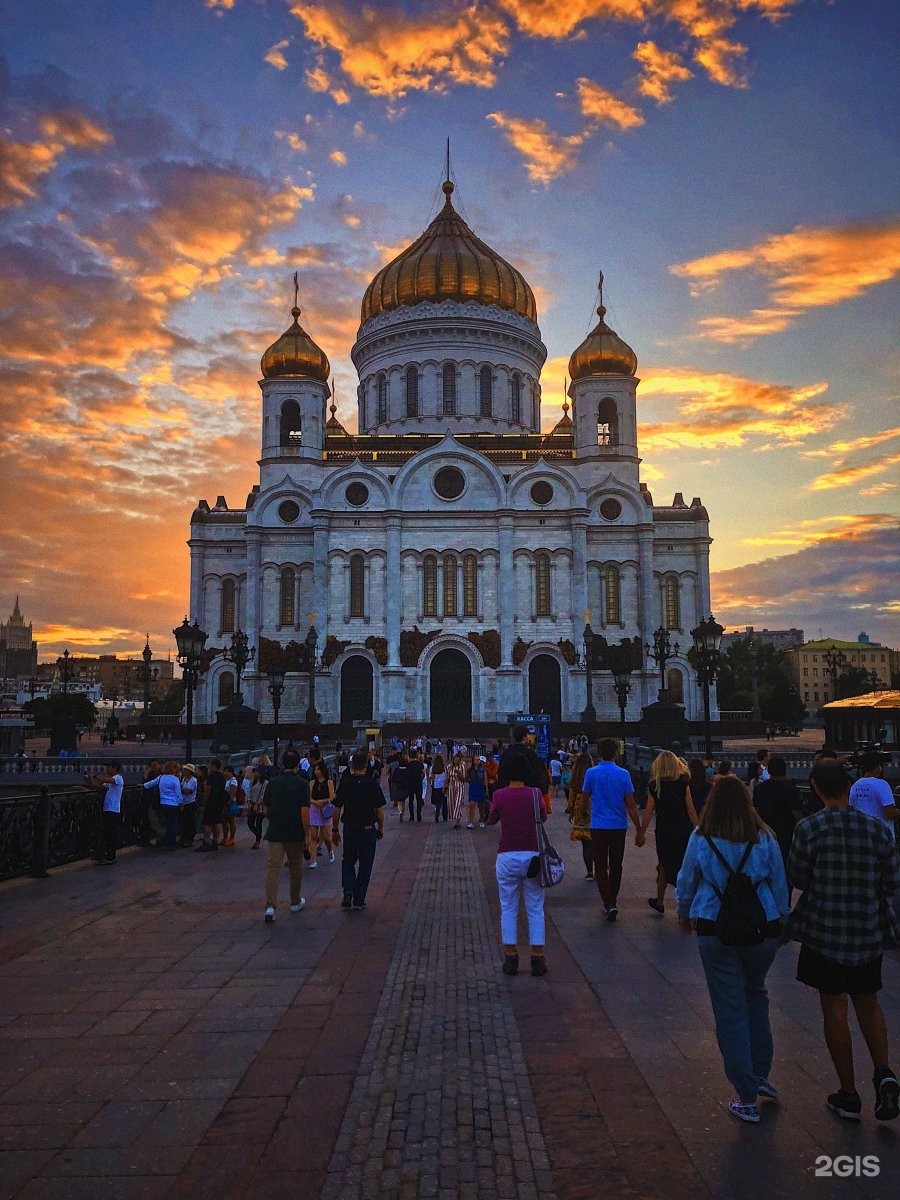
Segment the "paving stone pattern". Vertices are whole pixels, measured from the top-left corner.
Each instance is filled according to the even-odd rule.
[[[498,945],[472,839],[445,826],[433,827],[425,848],[399,940],[357,1078],[335,1146],[321,1200],[396,1198],[555,1200],[548,1161],[514,1014],[498,968]]]

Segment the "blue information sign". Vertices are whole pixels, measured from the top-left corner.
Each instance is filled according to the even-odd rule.
[[[519,713],[506,715],[509,725],[523,725],[536,740],[536,752],[545,762],[549,762],[551,755],[551,719],[548,714],[542,713],[536,715]]]

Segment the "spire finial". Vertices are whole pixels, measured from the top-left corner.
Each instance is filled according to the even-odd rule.
[[[451,202],[450,197],[455,189],[453,184],[450,179],[450,139],[448,135],[446,142],[445,173],[445,179],[442,185],[442,190],[446,196],[445,207],[451,207]]]
[[[332,375],[331,380],[331,388],[332,402],[330,406],[330,411],[332,419],[334,419],[336,414],[336,396],[334,384],[334,378]]]
[[[603,302],[603,294],[604,276],[602,271],[600,271],[598,284],[599,294],[599,304],[597,312],[601,319],[605,316],[607,310],[606,309]]]
[[[564,398],[562,407],[564,418],[568,416],[569,409],[568,398],[568,393],[569,379],[567,373],[564,377]]]
[[[294,291],[294,303],[291,312],[295,320],[297,320],[301,313],[298,302],[299,288],[298,273],[296,270],[293,275]]]

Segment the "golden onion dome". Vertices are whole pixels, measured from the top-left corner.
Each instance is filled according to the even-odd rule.
[[[330,373],[330,365],[327,356],[299,324],[300,308],[295,304],[291,311],[294,323],[264,353],[261,360],[261,372],[266,379],[288,376],[298,376],[326,382]]]
[[[569,376],[573,382],[581,378],[598,375],[622,375],[633,376],[637,369],[637,358],[632,348],[605,324],[606,309],[601,302],[597,310],[600,321],[569,358]]]
[[[362,303],[361,318],[362,324],[379,313],[428,301],[437,302],[448,300],[494,305],[512,311],[536,323],[537,315],[534,293],[520,272],[476,236],[456,211],[451,201],[454,185],[448,179],[442,186],[446,198],[443,209],[416,241],[377,273],[367,288]]]

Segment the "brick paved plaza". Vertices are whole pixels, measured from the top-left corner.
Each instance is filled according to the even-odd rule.
[[[859,1127],[840,1123],[823,1105],[833,1077],[824,1052],[816,997],[793,981],[796,947],[784,947],[769,978],[781,1106],[766,1106],[760,1127],[739,1126],[726,1112],[728,1097],[696,946],[646,907],[655,865],[653,846],[627,851],[619,924],[607,924],[563,815],[551,817],[551,838],[566,854],[570,874],[548,898],[547,978],[500,975],[493,860],[498,833],[432,825],[427,807],[425,824],[400,826],[390,808],[365,912],[340,911],[339,863],[304,874],[305,911],[293,916],[283,907],[274,926],[262,923],[264,858],[242,825],[236,848],[213,855],[126,850],[112,871],[77,864],[42,881],[23,880],[0,887],[0,1196],[35,1200],[410,1198],[520,1197],[535,1200],[849,1198],[897,1195],[900,1129],[875,1124],[863,1046],[858,1049],[866,1117]],[[814,1178],[818,1155],[877,1155],[882,1173],[875,1179]],[[897,1061],[900,1057],[900,966],[894,954],[886,965],[884,998]]]

